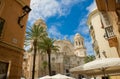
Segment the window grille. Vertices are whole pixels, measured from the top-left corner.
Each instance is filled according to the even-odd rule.
[[[105,28],[107,38],[110,38],[115,36],[114,32],[113,31],[113,27],[111,26]]]

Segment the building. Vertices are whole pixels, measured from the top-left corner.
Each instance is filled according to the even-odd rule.
[[[106,58],[110,57],[114,58],[118,57],[119,59],[120,55],[120,27],[119,29],[120,25],[120,0],[96,0],[98,10],[96,10],[90,13],[89,17],[88,18],[88,22],[87,22],[90,29],[90,33],[93,41],[93,47],[95,51],[96,55],[96,58]],[[110,76],[109,75],[110,79],[118,79],[120,78],[119,74],[115,74]],[[102,79],[104,79],[103,77]]]
[[[29,53],[25,52],[24,55],[23,60],[24,58],[23,62],[22,75],[22,77],[28,78],[31,74],[29,73],[30,71],[29,70],[31,66],[30,67],[30,62],[28,61],[32,61],[31,57],[31,53]]]
[[[97,59],[100,58],[119,58],[119,54],[118,49],[116,46],[112,46],[111,48],[110,44],[111,43],[107,41],[109,40],[105,38],[106,34],[105,25],[104,26],[105,21],[104,21],[102,16],[101,18],[101,14],[98,10],[94,10],[94,11],[90,13],[88,19],[87,23],[89,27],[90,31],[91,39],[92,37],[93,48],[95,52],[95,55]],[[116,79],[120,78],[119,76],[111,75],[113,76],[108,76],[112,79]],[[99,79],[105,79],[103,78],[102,78],[99,76],[96,77]],[[114,33],[109,34],[112,35],[114,35]]]
[[[55,46],[59,46],[59,52],[52,52],[51,57],[51,67],[52,73],[53,75],[59,73],[64,74],[69,76],[71,75],[69,71],[69,69],[79,65],[84,64],[84,59],[86,56],[86,50],[84,45],[84,41],[83,37],[79,34],[77,33],[74,38],[74,44],[67,40],[66,39],[62,40],[56,40],[54,43]],[[47,54],[43,53],[45,54],[40,54],[42,53],[38,52],[36,58],[35,76],[37,78],[44,76],[48,74],[48,69]],[[26,78],[29,79],[31,78],[32,68],[33,55],[31,52],[29,56],[29,54],[25,54],[29,57],[25,58],[25,60],[24,66],[25,66],[23,70],[24,70],[24,74],[26,72],[25,69],[25,67],[27,67],[26,69],[28,69],[28,74],[29,74],[31,75],[27,75]],[[35,25],[37,21],[38,25],[39,23],[42,24],[43,24],[43,25],[44,27],[44,24],[46,29],[46,24],[41,22],[43,21],[44,23],[44,21],[40,19],[36,21],[35,23]],[[25,63],[26,63],[28,64],[25,65]],[[25,74],[24,75],[25,77]]]
[[[24,42],[25,33],[27,18],[27,16],[24,16],[28,14],[31,9],[29,8],[30,0],[0,0],[0,79],[20,79],[20,78],[22,75],[22,68],[23,56],[24,48],[23,50]]]
[[[77,33],[74,38],[74,52],[77,56],[84,57],[86,56],[86,48],[84,46],[84,38],[78,33]]]
[[[104,28],[105,32],[106,30],[105,37],[109,43],[109,46],[112,47],[116,47],[120,58],[120,0],[96,0],[96,3],[101,17],[103,22]]]
[[[108,42],[110,47],[116,47],[119,57],[120,57],[120,0],[96,0],[97,7],[98,9],[103,22],[105,23],[103,23],[104,27],[105,32],[106,30],[105,37]],[[115,79],[116,79],[120,78],[120,76],[117,76],[115,75],[110,78]]]
[[[105,22],[103,21],[102,20],[102,19],[98,10],[94,10],[96,11],[91,12],[89,15],[87,23],[89,27],[90,31],[90,34],[92,38],[92,42],[93,44],[92,45],[95,52],[96,59],[97,58],[107,58],[114,57],[112,58],[119,57],[119,54],[116,47],[112,47],[108,44],[110,43],[105,39],[106,30],[105,32],[104,26],[105,27],[103,23]]]

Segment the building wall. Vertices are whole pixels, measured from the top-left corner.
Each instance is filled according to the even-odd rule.
[[[98,59],[98,57],[105,58],[105,56],[106,54],[106,57],[109,57],[107,58],[112,57],[118,57],[118,53],[116,48],[114,47],[110,47],[108,42],[104,37],[105,31],[103,27],[102,29],[103,25],[102,24],[100,15],[98,11],[97,10],[93,11],[89,16],[88,21],[88,26],[91,27],[92,25],[94,32],[95,33],[91,34],[91,35],[93,43],[94,44],[95,44],[94,40],[95,42],[96,40],[97,44],[93,46],[98,46],[99,56],[97,56],[98,55],[96,50],[95,50],[96,56]],[[93,48],[95,49],[95,47]],[[105,53],[105,55],[103,54]]]
[[[23,49],[24,41],[25,33],[27,18],[27,16],[23,18],[22,23],[25,26],[22,28],[21,29],[17,22],[18,18],[22,13],[22,9],[23,5],[21,5],[21,4],[16,1],[18,0],[0,0],[2,1],[1,5],[2,3],[2,9],[0,9],[0,17],[5,20],[3,27],[2,33],[0,37],[0,61],[5,61],[9,63],[9,69],[7,75],[8,73],[8,78],[11,79],[21,79],[19,78],[23,75],[21,74],[22,72],[22,68],[23,54],[24,50]],[[30,0],[24,0],[24,4],[27,5],[31,4],[30,3]]]
[[[110,25],[111,24],[113,28],[112,27],[113,33],[116,35],[112,38],[106,40],[109,42],[109,46],[112,42],[113,46],[112,47],[114,46],[114,48],[115,46],[118,52],[119,58],[120,56],[120,0],[109,0],[106,2],[103,1],[105,0],[96,0],[97,7],[99,11],[99,12],[103,12],[103,10],[106,14],[107,12],[107,15],[110,21]],[[115,74],[118,76],[110,76],[110,79],[119,79],[120,77],[120,75],[119,74]],[[117,38],[117,40],[114,40],[114,38]]]
[[[120,25],[118,23],[118,16],[116,15],[116,11],[111,11],[109,12],[108,13],[109,17],[112,25],[113,25],[113,30],[115,34],[115,35],[117,38],[118,43],[117,41],[118,44],[117,47],[119,56],[120,58],[120,30],[119,32],[120,28],[119,29]],[[119,16],[119,18],[120,18],[120,17]]]
[[[77,57],[74,53],[74,47],[69,41],[65,40],[58,40],[53,44],[59,46],[60,51],[56,53],[57,52],[52,52],[51,57],[51,70],[56,72],[56,74],[58,73],[68,75],[70,75],[69,69],[74,67],[77,66],[78,66],[84,63],[84,59],[82,56],[82,58],[78,56]],[[36,57],[36,65],[35,74],[35,78],[37,78],[48,75],[49,74],[48,71],[48,63],[44,69],[43,65],[43,62],[46,61],[47,61],[48,57],[47,59],[47,54],[42,54],[39,52]],[[27,79],[30,79],[31,78],[32,68],[33,59],[33,55],[32,53],[28,53],[26,54],[30,54],[29,58],[27,58],[27,59],[29,63],[23,66],[26,66],[28,70],[28,73],[26,73],[31,75],[27,76],[29,75],[26,76],[25,74],[26,70],[24,69],[23,68],[24,72],[24,77],[25,75]],[[68,69],[68,73],[66,72]],[[25,60],[24,62],[26,62]]]
[[[116,47],[118,51],[119,56],[120,58],[120,39],[119,41],[120,37],[120,1],[118,0],[111,0],[104,2],[104,0],[96,0],[97,7],[99,11],[100,12],[105,11],[103,12],[107,13],[108,16],[110,20],[111,25],[113,26],[113,30],[115,35],[114,37],[117,37],[117,41],[115,41],[111,38],[109,41],[108,39],[109,44],[112,43],[113,43],[114,47]],[[111,42],[110,40],[111,40],[113,41]]]

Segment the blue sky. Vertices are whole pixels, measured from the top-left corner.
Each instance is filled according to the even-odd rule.
[[[84,38],[85,42],[85,46],[87,49],[87,53],[88,55],[92,55],[93,53],[93,51],[91,43],[91,39],[89,33],[88,26],[86,25],[88,14],[96,8],[95,1],[93,0],[31,0],[31,2],[30,6],[32,9],[32,10],[29,15],[27,26],[32,26],[35,21],[40,18],[41,18],[46,22],[47,26],[48,33],[51,38],[59,39],[64,40],[62,39],[66,38],[71,41],[73,41],[73,38],[76,33],[80,33]]]

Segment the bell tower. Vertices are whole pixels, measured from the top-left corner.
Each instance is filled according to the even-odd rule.
[[[76,33],[74,39],[74,51],[75,49],[74,54],[75,52],[76,56],[82,57],[86,57],[86,49],[84,45],[84,40],[82,36],[78,33]]]

